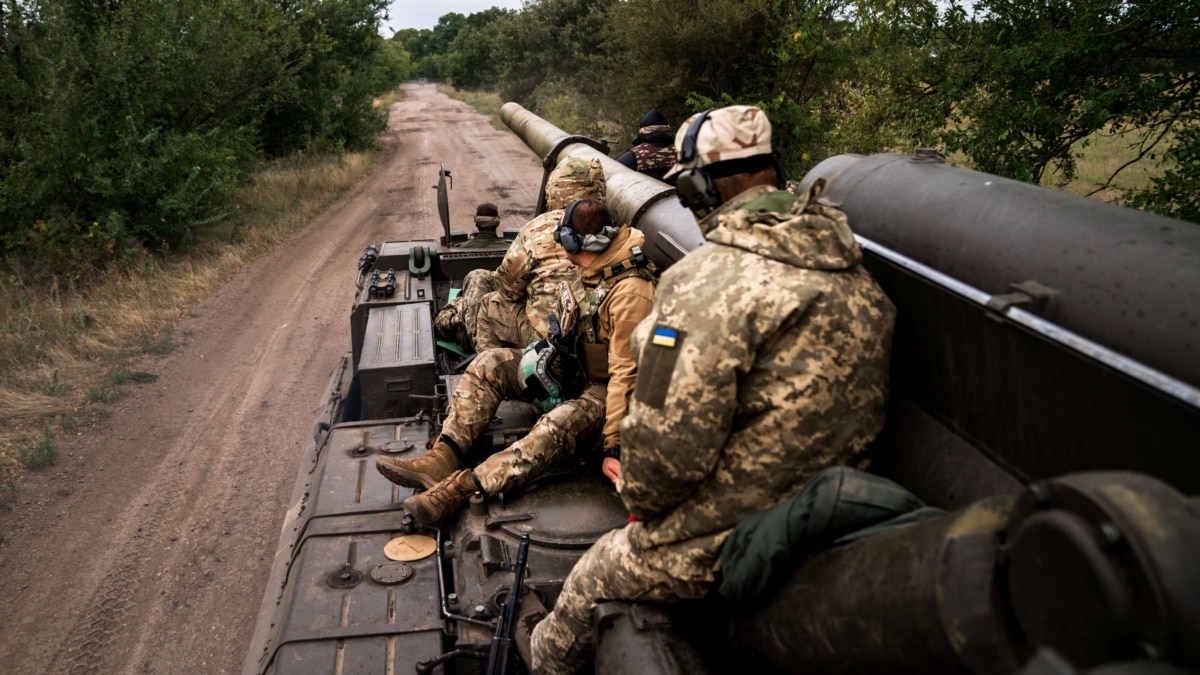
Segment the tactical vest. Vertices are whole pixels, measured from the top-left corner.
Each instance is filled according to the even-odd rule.
[[[636,158],[636,171],[661,180],[667,171],[676,163],[676,150],[672,145],[658,146],[645,143],[630,148]]]
[[[605,381],[609,379],[608,364],[608,344],[599,340],[598,310],[608,293],[622,281],[632,277],[639,277],[656,285],[653,264],[643,258],[643,264],[639,265],[634,263],[635,258],[630,258],[606,269],[600,282],[593,288],[584,287],[584,291],[577,301],[577,314],[580,339],[578,353],[588,379],[592,381]]]

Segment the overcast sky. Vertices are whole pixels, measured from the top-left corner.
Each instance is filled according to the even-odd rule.
[[[390,37],[397,30],[404,28],[432,29],[442,15],[454,12],[467,15],[482,11],[494,6],[509,9],[521,9],[523,0],[390,0],[388,13],[389,18],[381,29],[381,34],[385,37]]]

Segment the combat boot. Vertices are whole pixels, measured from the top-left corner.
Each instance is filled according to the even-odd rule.
[[[376,462],[377,470],[390,481],[399,485],[412,488],[431,488],[456,471],[459,467],[459,458],[450,445],[439,438],[427,453],[413,459],[401,459],[385,455],[378,456]]]
[[[431,526],[446,518],[456,514],[466,506],[471,496],[480,489],[470,470],[463,469],[452,474],[429,489],[410,497],[403,502],[403,507],[424,525]]]

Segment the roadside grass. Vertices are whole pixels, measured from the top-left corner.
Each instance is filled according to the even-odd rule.
[[[125,269],[107,271],[86,283],[25,271],[17,264],[0,267],[0,504],[15,490],[13,481],[25,470],[53,464],[58,435],[77,434],[106,420],[110,412],[104,406],[115,401],[128,386],[155,381],[156,376],[135,366],[143,357],[169,354],[176,344],[175,324],[197,303],[246,265],[297,232],[372,170],[375,160],[374,152],[296,157],[275,161],[250,178],[237,200],[232,217],[208,227],[190,250],[163,258],[147,254]]]
[[[501,121],[499,117],[499,111],[504,102],[498,93],[486,91],[470,91],[457,89],[452,86],[438,83],[437,89],[440,93],[468,104],[478,112],[488,118],[493,127],[502,130],[508,129]]]
[[[1134,193],[1147,189],[1153,177],[1161,176],[1167,167],[1160,163],[1161,151],[1134,162],[1138,154],[1136,147],[1140,137],[1136,131],[1116,133],[1107,130],[1094,134],[1074,146],[1076,161],[1076,176],[1070,181],[1063,181],[1058,172],[1051,172],[1046,181],[1047,185],[1077,195],[1090,197],[1104,202],[1117,203]],[[1109,185],[1104,187],[1113,172],[1130,162]],[[1164,150],[1168,145],[1171,137],[1166,137],[1160,145]]]
[[[396,88],[373,100],[372,107],[377,108],[381,107],[387,109],[394,103],[402,99],[403,95],[400,89]]]

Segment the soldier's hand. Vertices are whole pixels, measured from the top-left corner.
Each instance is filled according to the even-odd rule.
[[[620,460],[614,457],[605,457],[602,463],[602,471],[605,476],[615,483],[620,473]]]

